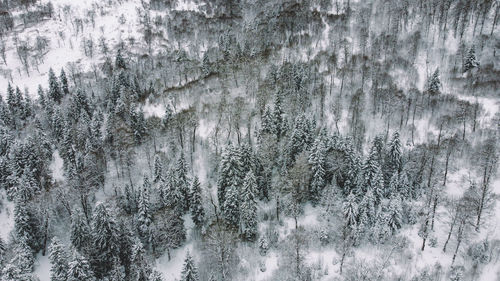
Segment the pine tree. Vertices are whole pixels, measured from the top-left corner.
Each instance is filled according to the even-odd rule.
[[[126,280],[124,271],[123,266],[120,265],[120,262],[118,258],[115,258],[113,265],[113,267],[109,275],[109,281],[119,281]]]
[[[261,129],[260,133],[263,134],[273,134],[275,131],[274,126],[272,113],[270,107],[266,106],[266,108],[265,108],[261,118]]]
[[[66,281],[68,276],[68,260],[66,252],[63,246],[58,238],[54,237],[49,247],[49,259],[51,263],[51,281]]]
[[[193,259],[188,251],[186,255],[185,261],[183,267],[181,275],[181,281],[199,281],[198,272]]]
[[[378,154],[375,144],[371,149],[370,153],[365,163],[363,168],[364,186],[365,192],[367,189],[371,189],[376,197],[376,198],[380,199],[383,194],[383,185],[384,187],[382,171],[379,162],[379,152]]]
[[[38,251],[40,243],[39,238],[39,233],[38,222],[35,217],[35,216],[29,208],[29,204],[27,202],[17,201],[14,210],[14,227],[16,238],[25,242],[33,251]]]
[[[138,213],[137,217],[138,225],[138,233],[142,240],[146,242],[150,240],[150,227],[152,223],[152,218],[150,202],[150,185],[149,180],[147,176],[145,176],[143,186],[140,195],[138,203]]]
[[[68,81],[64,70],[62,67],[60,75],[61,89],[64,95],[65,95],[69,94],[69,90]]]
[[[115,67],[118,69],[125,69],[127,68],[126,65],[124,58],[122,56],[121,49],[118,49],[118,51],[115,60]]]
[[[118,248],[119,244],[117,224],[114,217],[104,203],[99,202],[96,205],[92,218],[92,225],[93,247],[94,255],[93,262],[95,262],[95,272],[98,277],[105,275],[112,267],[113,256],[115,256],[118,252]]]
[[[401,172],[402,168],[402,148],[399,136],[399,132],[395,131],[397,132],[394,132],[393,137],[389,145],[388,153],[391,172],[389,173],[391,174],[395,172]]]
[[[68,265],[68,277],[67,281],[92,281],[96,280],[92,271],[89,264],[88,260],[75,250],[73,250],[71,259]]]
[[[16,244],[15,251],[16,255],[13,257],[12,262],[20,271],[21,274],[28,274],[32,272],[34,268],[35,257],[34,256],[31,248],[27,242],[23,239],[22,239]]]
[[[153,270],[149,276],[148,281],[163,281],[163,277],[162,277],[161,273],[155,270]]]
[[[356,197],[354,194],[350,194],[346,199],[342,206],[342,209],[346,227],[348,228],[346,230],[355,228],[357,223],[358,210],[358,206],[356,202]]]
[[[16,109],[18,106],[16,97],[14,91],[14,89],[10,83],[9,81],[7,89],[7,103],[11,113],[14,113]]]
[[[309,195],[311,199],[315,204],[319,202],[320,197],[324,187],[326,183],[325,176],[326,155],[326,150],[324,142],[322,138],[318,137],[315,141],[312,147],[311,152],[309,156],[309,164],[311,165],[312,175],[312,180],[310,186]]]
[[[52,68],[50,68],[49,71],[49,92],[48,94],[50,98],[54,101],[58,103],[60,103],[62,96],[59,84]]]
[[[279,141],[284,132],[285,128],[284,127],[284,121],[283,117],[284,113],[281,106],[281,94],[278,92],[275,97],[274,107],[272,119],[273,123],[273,127],[278,140]]]
[[[16,265],[12,263],[8,263],[3,269],[2,271],[1,280],[4,281],[17,281],[22,280],[22,277],[23,275],[21,271]]]
[[[239,186],[232,185],[227,188],[226,193],[223,210],[224,218],[228,226],[233,228],[238,229],[240,221],[240,198],[239,193],[240,195],[240,190]]]
[[[295,157],[303,151],[308,149],[312,141],[312,125],[308,119],[303,115],[299,115],[295,121],[294,128],[291,135],[288,150],[288,166],[292,165],[295,160]]]
[[[188,211],[190,207],[190,195],[188,179],[187,174],[187,168],[185,163],[184,154],[182,151],[181,154],[177,162],[176,167],[176,184],[179,191],[182,197],[182,204],[184,211]]]
[[[223,211],[225,204],[225,199],[228,192],[230,186],[240,187],[243,179],[244,175],[242,175],[243,166],[241,157],[240,152],[238,148],[231,145],[223,152],[219,170],[218,184],[218,188],[217,192],[219,205]]]
[[[152,180],[156,183],[159,182],[163,174],[163,164],[162,164],[160,156],[157,154],[154,159],[154,180]]]
[[[431,77],[428,83],[428,90],[427,88],[428,93],[432,96],[438,95],[440,92],[441,82],[439,76],[439,69],[436,69],[432,76]]]
[[[464,73],[478,66],[479,66],[479,62],[477,60],[475,53],[475,47],[476,46],[472,45],[468,52],[463,65],[463,71]]]
[[[132,246],[131,265],[132,263],[131,269],[131,273],[133,280],[142,280],[146,281],[149,275],[151,270],[146,260],[146,253],[142,243],[137,239]]]
[[[256,200],[257,188],[257,183],[254,175],[251,169],[247,174],[244,181],[242,193],[241,215],[242,235],[246,240],[251,241],[255,240],[257,233],[257,204]]]
[[[70,233],[70,241],[74,248],[81,252],[85,252],[87,247],[89,246],[90,238],[90,230],[88,225],[84,218],[82,213],[78,211],[72,212],[72,217]]]
[[[402,227],[402,211],[401,199],[397,196],[392,198],[388,205],[386,212],[387,218],[387,222],[390,229],[393,234],[399,229]]]
[[[191,196],[190,194],[191,202],[191,211],[192,219],[196,226],[199,228],[202,226],[205,218],[205,214],[203,206],[202,197],[202,193],[200,184],[197,176],[195,176],[191,187]]]

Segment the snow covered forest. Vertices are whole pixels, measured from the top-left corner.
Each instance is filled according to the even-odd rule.
[[[8,281],[360,281],[469,281],[500,281],[500,13],[500,0],[0,0],[0,281]]]

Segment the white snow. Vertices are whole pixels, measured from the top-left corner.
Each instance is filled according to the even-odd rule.
[[[36,257],[35,268],[33,274],[38,277],[40,281],[50,281],[50,274],[51,264],[47,254],[43,257],[40,252]]]
[[[63,160],[60,156],[58,150],[53,151],[53,159],[49,167],[52,172],[52,176],[53,180],[57,182],[57,181],[62,182],[64,181],[65,177],[64,177]]]
[[[179,280],[186,255],[187,252],[189,251],[191,255],[194,259],[195,263],[199,260],[195,250],[194,252],[194,244],[191,235],[194,224],[189,213],[183,217],[184,219],[184,225],[186,229],[186,241],[183,246],[176,249],[170,251],[171,256],[171,260],[169,262],[167,253],[165,253],[159,258],[156,261],[155,269],[159,271],[162,275],[165,281],[174,281]]]

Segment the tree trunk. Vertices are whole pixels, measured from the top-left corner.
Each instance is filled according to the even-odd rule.
[[[455,225],[456,223],[457,217],[458,219],[458,213],[457,215],[458,210],[454,211],[456,212],[453,218],[452,225],[451,223],[450,229],[448,233],[448,235],[443,247],[443,252],[446,252],[446,248],[448,244]]]

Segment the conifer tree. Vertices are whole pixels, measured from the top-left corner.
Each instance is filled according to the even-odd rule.
[[[192,219],[196,226],[200,228],[203,224],[205,218],[205,214],[203,206],[201,188],[199,181],[197,176],[195,176],[192,183],[191,190],[191,196],[190,194],[191,202],[191,211]]]
[[[147,280],[151,271],[150,267],[147,263],[146,257],[146,253],[142,243],[137,239],[132,246],[131,261],[131,274],[133,280]]]
[[[9,263],[3,267],[1,278],[2,281],[17,281],[22,280],[22,278],[24,275],[21,271],[16,265],[12,263]]]
[[[68,267],[68,281],[92,281],[96,280],[87,259],[75,250],[72,251],[72,256],[69,262]]]
[[[51,268],[50,273],[51,281],[66,281],[68,277],[68,258],[65,250],[59,239],[56,237],[54,237],[49,247],[49,259],[51,263]]]
[[[76,211],[72,213],[72,218],[70,232],[70,240],[73,247],[80,252],[84,252],[88,250],[89,242],[91,241],[90,237],[90,230],[88,225],[84,218],[82,213],[80,211]]]
[[[266,108],[265,108],[261,118],[261,129],[260,133],[263,134],[271,134],[275,132],[274,128],[273,119],[272,113],[270,107],[266,106]]]
[[[427,90],[430,96],[435,96],[439,94],[440,92],[441,82],[439,76],[439,69],[436,69],[435,71],[429,80]]]
[[[463,71],[464,73],[478,66],[479,66],[479,62],[477,60],[475,53],[475,47],[476,46],[472,45],[468,52],[464,62],[463,69]]]
[[[356,197],[354,194],[350,194],[346,199],[342,206],[342,209],[345,222],[347,229],[352,229],[356,227],[358,214],[358,206],[356,202]]]
[[[386,212],[387,218],[387,222],[390,229],[393,234],[399,229],[402,227],[402,209],[401,200],[397,195],[390,200]]]
[[[51,67],[49,70],[49,90],[48,94],[51,99],[55,102],[60,103],[62,96],[60,86],[56,76],[55,76],[54,72]]]
[[[284,113],[281,106],[281,94],[278,92],[275,97],[274,107],[273,111],[273,115],[272,118],[274,131],[277,137],[278,141],[279,141],[285,130],[284,125],[284,121],[283,117]]]
[[[198,272],[193,259],[188,251],[186,255],[185,261],[183,267],[181,274],[181,281],[199,281]]]
[[[189,184],[187,174],[187,168],[185,163],[184,154],[182,151],[181,154],[177,162],[176,167],[176,184],[179,191],[182,197],[182,201],[181,204],[184,210],[184,211],[188,211],[190,207],[190,197]]]
[[[224,218],[228,226],[235,229],[238,229],[240,221],[240,190],[239,186],[232,185],[227,188],[226,193],[223,210]]]
[[[38,251],[40,244],[39,237],[39,233],[38,222],[35,216],[29,208],[29,203],[21,201],[17,201],[14,210],[14,229],[17,239],[24,241],[33,251]]]
[[[225,205],[226,197],[230,186],[236,186],[236,189],[240,187],[243,179],[242,170],[243,170],[240,152],[238,148],[231,145],[229,145],[227,149],[223,152],[219,170],[218,181],[218,188],[217,192],[219,205],[223,211]]]
[[[257,204],[256,200],[257,188],[257,183],[254,175],[251,169],[247,174],[244,180],[243,188],[242,193],[241,215],[242,235],[246,240],[251,241],[255,240],[257,233]]]
[[[118,48],[117,54],[115,60],[115,67],[118,69],[127,69],[126,64],[121,52],[123,50],[119,49]]]
[[[142,187],[138,203],[138,213],[137,217],[138,225],[138,231],[139,235],[143,241],[149,241],[151,233],[150,232],[150,227],[152,223],[152,218],[150,202],[150,185],[149,180],[147,176],[145,176],[144,179],[143,187]]]
[[[60,76],[61,89],[63,94],[65,95],[69,94],[69,90],[68,81],[64,70],[62,67],[61,71]]]
[[[395,131],[393,135],[392,139],[389,145],[388,153],[391,172],[389,173],[393,174],[395,172],[401,172],[402,168],[402,148],[399,136],[399,132]]]
[[[162,177],[163,171],[163,164],[162,164],[160,156],[157,154],[154,159],[154,171],[153,175],[154,179],[153,181],[156,183],[159,182],[161,177]]]
[[[163,281],[163,277],[162,277],[161,273],[155,270],[153,270],[149,276],[148,281]]]
[[[112,267],[113,256],[115,256],[118,252],[119,242],[117,224],[114,217],[104,203],[98,202],[96,205],[92,218],[93,253],[94,255],[93,262],[95,262],[95,272],[98,277],[105,275]]]
[[[326,164],[325,159],[326,155],[326,150],[324,142],[322,138],[318,137],[315,141],[312,147],[311,152],[309,156],[309,164],[311,165],[312,175],[310,187],[309,195],[314,204],[315,203],[319,202],[320,197],[324,187],[326,183],[325,176],[325,166]]]
[[[16,244],[15,249],[15,255],[12,260],[12,263],[19,269],[21,274],[28,274],[32,272],[34,268],[35,256],[34,258],[33,252],[31,248],[28,243],[24,239],[20,239],[18,243]]]

